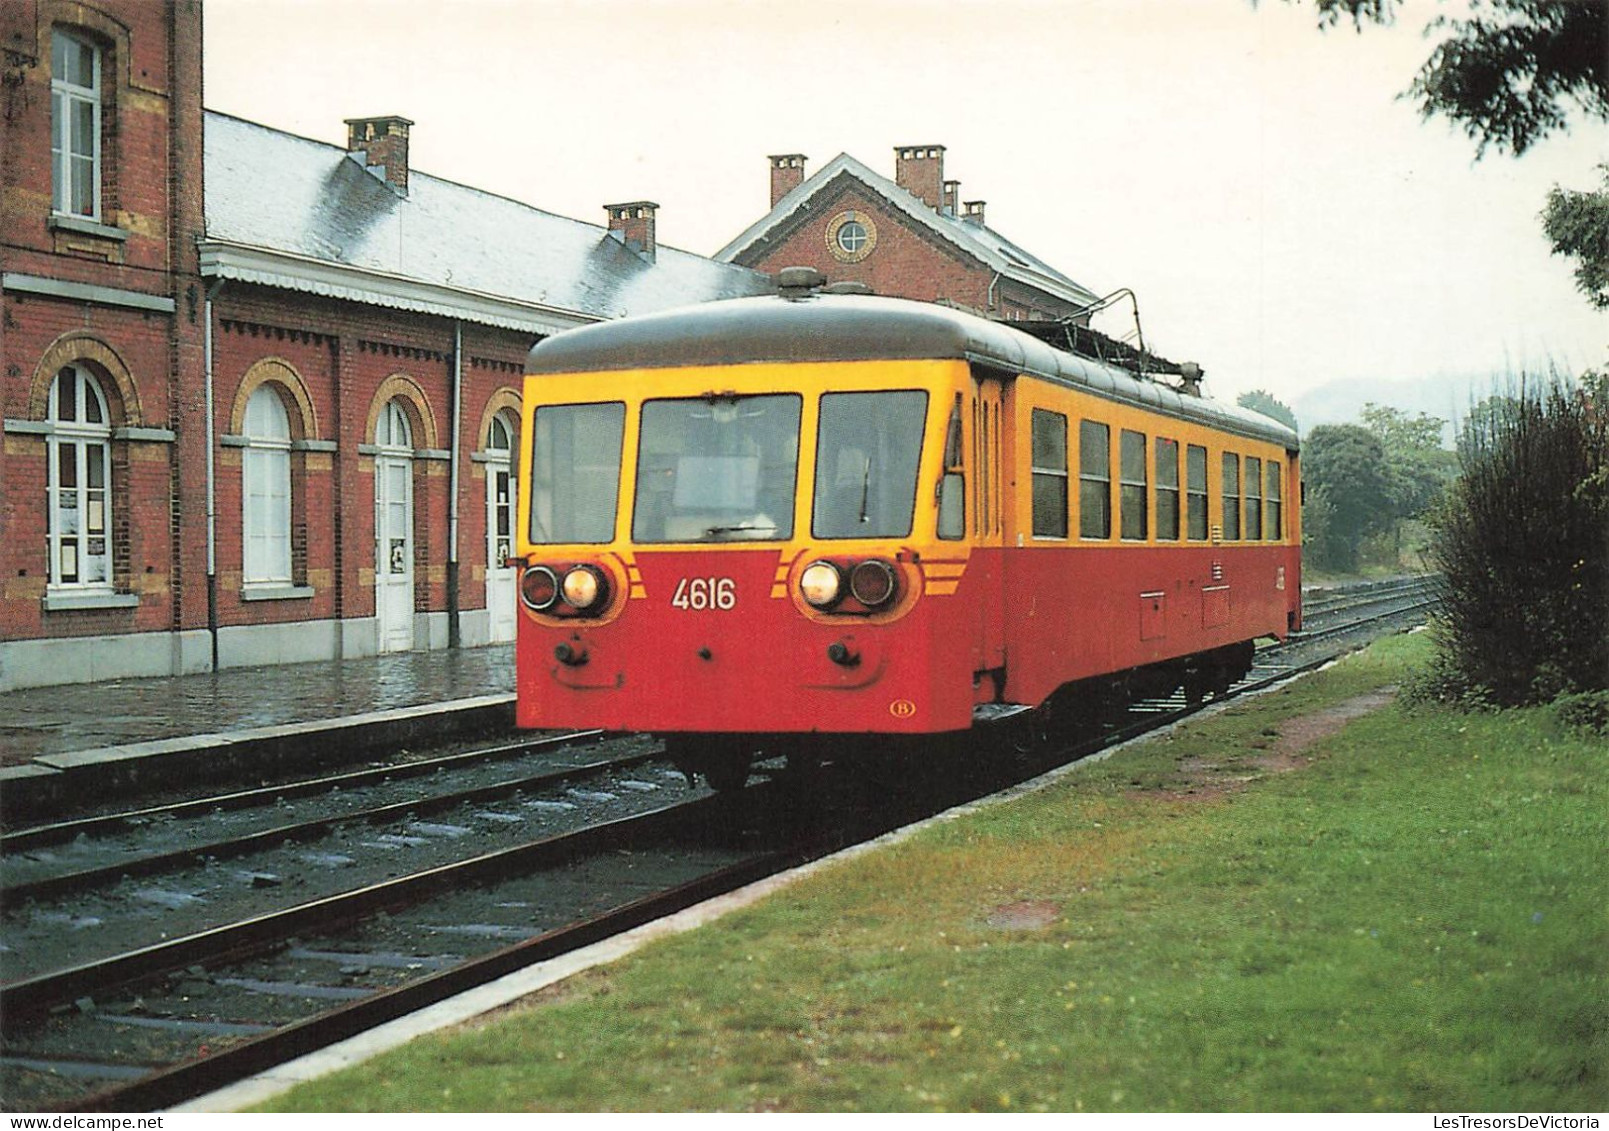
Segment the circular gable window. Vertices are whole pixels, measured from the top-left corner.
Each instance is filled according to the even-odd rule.
[[[827,225],[827,246],[832,255],[841,262],[857,262],[869,255],[875,246],[877,233],[875,225],[869,216],[860,212],[851,210],[838,214]]]

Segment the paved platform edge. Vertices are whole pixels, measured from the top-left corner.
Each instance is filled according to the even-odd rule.
[[[38,756],[25,765],[0,768],[0,798],[7,824],[48,817],[67,798],[103,797],[131,786],[158,787],[182,780],[191,784],[237,776],[244,769],[263,771],[333,768],[398,745],[466,738],[513,729],[514,696],[510,693],[389,709],[333,718],[139,742],[131,744]]]

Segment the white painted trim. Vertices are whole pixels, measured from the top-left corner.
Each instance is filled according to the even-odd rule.
[[[204,240],[199,245],[201,274],[207,278],[230,279],[384,307],[434,315],[544,335],[602,321],[598,316],[469,290],[428,283],[405,276],[218,240]]]

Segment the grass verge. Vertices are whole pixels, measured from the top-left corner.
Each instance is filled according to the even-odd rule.
[[[431,1037],[281,1096],[264,1110],[859,1110],[1600,1111],[1609,1105],[1609,1032],[1605,772],[1609,751],[1563,732],[1540,710],[1476,716],[1400,707],[1378,692],[1426,658],[1422,637],[1397,637],[1318,675],[1082,768],[1040,792],[933,825],[899,844],[825,869],[716,925],[662,942],[487,1021]]]

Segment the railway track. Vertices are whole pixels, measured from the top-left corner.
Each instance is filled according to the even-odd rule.
[[[933,787],[891,800],[850,758],[810,773],[810,806],[799,805],[799,784],[772,764],[772,777],[736,794],[659,790],[677,776],[645,740],[580,734],[519,751],[504,747],[413,771],[398,785],[394,768],[23,830],[4,836],[5,979],[0,986],[0,1093],[12,1110],[151,1110],[176,1103],[553,955],[591,942],[1183,717],[1192,710],[1178,697],[1135,704],[1127,719],[1101,733],[1067,737],[981,773],[963,749],[942,752],[956,772],[926,774]],[[1414,617],[1429,598],[1423,589],[1393,587],[1320,610],[1321,625],[1259,655],[1258,667],[1231,695],[1265,686],[1326,661],[1356,635]],[[535,771],[525,763],[584,745],[586,758]],[[489,766],[499,781],[463,783],[460,776]],[[218,818],[255,827],[215,836]],[[413,799],[387,797],[399,787]]]

